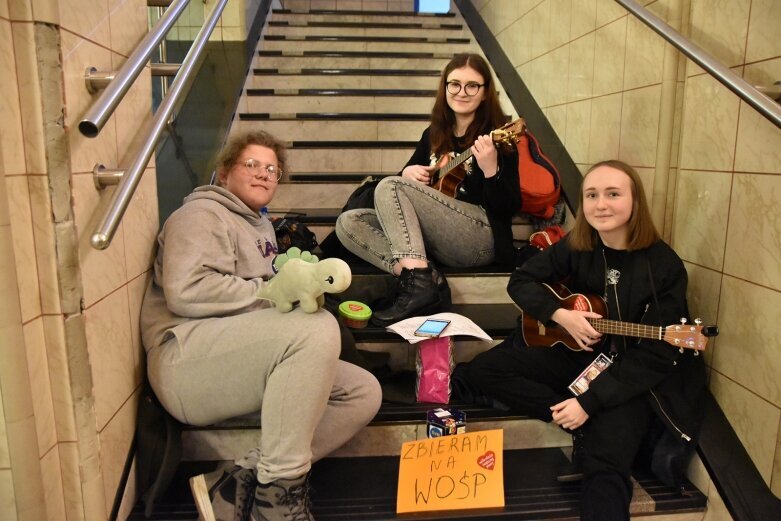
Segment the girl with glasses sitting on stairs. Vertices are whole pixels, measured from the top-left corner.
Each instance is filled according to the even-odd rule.
[[[350,210],[340,215],[336,225],[336,233],[341,243],[351,252],[377,267],[398,277],[397,290],[389,307],[375,311],[372,320],[376,325],[385,326],[411,316],[430,314],[449,309],[450,291],[444,276],[432,266],[432,259],[446,266],[463,268],[484,266],[495,262],[510,265],[514,262],[511,220],[520,207],[520,192],[517,174],[517,154],[498,152],[489,133],[505,123],[490,67],[478,54],[458,54],[450,61],[442,72],[429,126],[423,133],[412,156],[399,175],[385,178],[378,184],[374,193],[374,208]],[[463,180],[457,185],[458,177],[449,174],[441,184],[434,174],[451,156],[471,149],[472,156],[463,162]]]
[[[306,480],[312,463],[344,444],[373,418],[382,402],[379,384],[369,372],[339,359],[341,345],[339,328],[334,317],[323,309],[307,314],[299,308],[285,314],[271,308],[268,301],[256,299],[256,293],[275,275],[271,264],[278,250],[272,223],[259,211],[272,200],[286,163],[285,144],[265,132],[257,131],[232,137],[218,159],[218,186],[199,186],[167,220],[159,235],[154,271],[142,305],[141,330],[147,354],[148,379],[159,400],[171,415],[185,424],[206,425],[253,413],[261,417],[258,444],[236,466],[190,479],[200,519],[275,521],[289,520],[310,521]]]

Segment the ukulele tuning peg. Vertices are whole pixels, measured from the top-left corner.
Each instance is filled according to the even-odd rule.
[[[684,325],[687,323],[687,319],[685,317],[681,317],[683,318],[680,318],[680,322],[683,326]]]
[[[700,318],[696,318],[694,321],[695,325],[700,326],[702,324],[702,320]]]
[[[684,351],[683,347],[680,347],[679,349],[679,353],[683,354],[684,352]]]

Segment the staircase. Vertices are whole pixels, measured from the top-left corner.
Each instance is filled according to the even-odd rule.
[[[410,157],[422,132],[426,128],[441,69],[456,52],[481,52],[458,12],[434,15],[384,11],[294,11],[282,9],[272,13],[249,72],[232,129],[262,128],[289,142],[289,177],[280,185],[270,209],[270,215],[290,215],[306,222],[321,241],[333,228],[338,211],[364,177],[395,175]],[[425,412],[430,406],[385,403],[374,421],[335,454],[315,465],[312,475],[314,516],[319,520],[394,520],[399,453],[402,442],[425,438]],[[555,426],[496,410],[454,403],[467,413],[468,431],[504,428],[506,508],[502,512],[448,513],[426,516],[431,519],[578,519],[578,484],[557,484],[554,473],[567,459],[571,438]],[[153,519],[193,519],[197,517],[186,483],[188,475],[215,468],[219,462],[238,458],[258,441],[259,419],[247,417],[206,428],[192,428],[183,434],[184,460],[167,495],[159,501]],[[455,311],[471,318],[498,342],[514,328],[517,311],[505,291],[509,273],[489,267],[476,270],[445,270],[451,287]],[[647,475],[636,476],[632,513],[636,516],[664,513],[678,521],[704,519],[705,497],[688,483],[685,497]],[[390,353],[390,367],[400,375],[385,383],[388,394],[395,393],[401,401],[413,399],[415,350],[382,329],[370,327],[354,332],[360,349]],[[389,277],[365,263],[353,264],[353,286],[344,297],[386,287]],[[493,344],[457,339],[456,361],[467,361]],[[516,237],[528,237],[531,225],[519,219],[515,226]],[[506,96],[502,96],[506,115],[516,116]],[[143,506],[137,506],[130,519],[143,519]]]

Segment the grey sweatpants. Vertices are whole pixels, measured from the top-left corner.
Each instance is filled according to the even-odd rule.
[[[161,403],[178,420],[191,425],[206,425],[260,410],[262,428],[258,448],[253,451],[253,462],[257,460],[258,480],[263,483],[300,476],[309,470],[312,463],[345,443],[374,417],[382,400],[378,381],[367,371],[338,359],[340,348],[339,328],[334,317],[323,310],[308,315],[299,309],[283,314],[271,307],[235,316],[203,319],[190,329],[185,338],[175,337],[148,352],[148,373],[150,382]]]

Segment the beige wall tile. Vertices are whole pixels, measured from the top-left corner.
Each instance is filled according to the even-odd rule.
[[[46,172],[43,135],[41,97],[37,67],[37,58],[33,30],[34,32],[34,24],[13,24],[14,51],[18,77],[20,110],[23,116],[22,123],[23,139],[27,173],[42,173]]]
[[[738,98],[714,79],[707,75],[689,78],[685,88],[680,167],[688,169],[717,170],[728,171],[732,169],[739,102]]]
[[[741,102],[735,161],[735,170],[740,171],[774,173],[781,173],[781,130],[773,124],[756,110],[745,103]],[[770,86],[781,78],[781,58],[744,67],[744,79],[753,85],[761,85]],[[781,3],[777,5],[781,8]]]
[[[778,260],[781,249],[781,221],[773,217],[778,215],[778,203],[781,199],[781,176],[745,174],[736,174],[732,193],[724,268],[724,272],[781,291],[781,264]],[[747,253],[751,254],[751,261],[747,262]]]
[[[43,324],[43,319],[39,317],[24,326],[24,333],[27,357],[27,365],[34,412],[35,414],[36,433],[38,437],[38,443],[39,457],[41,457],[55,445],[57,437],[54,417],[52,397]]]
[[[81,39],[63,30],[62,32],[64,92],[67,107],[65,121],[71,157],[71,171],[75,173],[84,172],[91,172],[96,163],[101,163],[110,168],[116,167],[117,159],[115,117],[110,118],[97,137],[93,138],[84,137],[78,130],[78,123],[99,95],[89,95],[84,82],[84,72],[87,66],[93,66],[100,70],[112,70],[111,52],[86,40]]]
[[[567,100],[569,76],[570,46],[564,46],[554,50],[540,58],[541,68],[540,72],[544,83],[548,86],[547,93],[547,106],[565,104]]]
[[[54,225],[51,207],[48,179],[43,176],[28,176],[28,182],[32,214],[32,219],[36,261],[40,294],[41,309],[43,314],[57,314],[61,312],[57,270],[57,258],[54,234]]]
[[[147,33],[147,9],[146,2],[140,2],[136,0],[109,0],[110,47],[115,52],[125,56],[129,56],[141,40]],[[236,10],[236,3],[230,2],[226,10],[230,9],[232,4]]]
[[[546,117],[556,133],[560,140],[564,141],[566,136],[567,114],[567,109],[568,105],[564,104],[547,108],[544,112]]]
[[[0,17],[6,18],[10,18],[9,11],[8,0],[0,0]]]
[[[777,407],[781,407],[781,389],[778,384],[778,377],[781,372],[781,353],[777,348],[777,331],[771,326],[781,323],[781,293],[774,291],[731,277],[725,276],[723,282],[723,288],[719,308],[719,320],[720,332],[718,348],[714,351],[713,368]]]
[[[623,87],[626,40],[627,17],[622,18],[603,27],[598,28],[595,34],[594,69],[593,95],[597,96],[620,91]]]
[[[45,506],[41,499],[43,495],[43,485],[35,428],[35,420],[32,414],[24,418],[7,424],[9,445],[13,458],[14,478],[15,500],[19,519],[30,520],[44,519],[46,515]]]
[[[74,9],[70,2],[64,1],[59,1],[59,13],[61,26],[80,37],[85,38],[106,47],[111,46],[110,34],[108,0],[80,0],[80,9]]]
[[[775,449],[779,420],[781,416],[781,411],[735,382],[717,372],[712,372],[710,388],[713,394],[729,419],[731,424],[765,482],[769,484],[773,463],[772,458],[768,457]]]
[[[721,289],[722,273],[708,269],[685,261],[685,265],[688,275],[687,299],[690,312],[693,318],[701,318],[705,326],[718,324],[718,311]],[[718,349],[719,338],[709,339],[704,355],[706,364],[712,366],[714,353]]]
[[[132,440],[134,434],[136,414],[138,402],[138,390],[122,406],[116,414],[100,433],[100,450],[101,468],[103,472],[105,503],[110,506],[113,502]]]
[[[529,18],[525,17],[515,21],[503,31],[495,35],[499,44],[506,54],[513,66],[517,66],[528,61],[531,57],[531,32],[527,26]]]
[[[0,226],[0,295],[5,295],[10,297],[0,299],[0,327],[18,326],[21,322],[21,316],[19,306],[19,299],[14,297],[19,292],[12,247],[11,226]]]
[[[152,266],[154,253],[156,249],[156,237],[159,230],[158,203],[155,169],[147,169],[139,183],[124,217],[123,222],[126,261],[128,278],[133,278],[148,270]]]
[[[0,135],[0,157],[1,161],[0,165],[6,174],[19,174],[27,172],[24,157],[24,144],[19,101],[19,93],[16,81],[1,81],[0,86],[0,120],[4,122],[3,131]],[[0,78],[17,78],[11,27],[11,23],[4,19],[0,19]]]
[[[778,434],[777,438],[773,470],[773,475],[771,483],[771,490],[777,497],[781,497],[781,423],[779,423]]]
[[[709,490],[707,507],[703,521],[735,521],[727,509],[715,486],[712,486]]]
[[[661,84],[624,92],[621,119],[621,131],[619,157],[630,164],[639,166],[654,167],[656,162],[656,155],[658,146],[661,99]]]
[[[681,170],[678,177],[673,228],[673,246],[682,259],[720,271],[722,267],[726,235],[725,231],[728,217],[729,200],[732,180],[732,174],[713,172],[700,172]]]
[[[60,462],[66,515],[68,521],[76,520],[81,521],[85,520],[84,508],[82,504],[83,498],[81,488],[81,479],[79,465],[78,447],[75,442],[59,443]]]
[[[59,24],[60,19],[59,12],[59,0],[31,0],[34,18],[34,20],[54,24]]]
[[[95,189],[91,173],[72,176],[73,206],[76,226],[79,236],[79,250],[85,306],[92,306],[96,301],[125,283],[127,279],[125,261],[125,249],[123,235],[124,223],[120,225],[110,246],[104,250],[95,250],[90,243],[90,236],[102,218],[116,188],[112,187],[99,191]]]
[[[0,0],[0,5],[6,4],[6,15],[0,15],[3,16],[10,16],[11,19],[17,21],[29,21],[33,19],[32,14],[32,6],[30,0]]]
[[[42,475],[45,476],[44,483],[44,496],[48,520],[54,521],[66,519],[63,488],[59,454],[59,448],[56,444],[52,449],[41,458],[41,465]]]
[[[550,27],[550,4],[547,0],[539,3],[536,7],[529,12],[529,17],[531,26],[532,42],[531,41],[532,58],[535,58],[551,50]]]
[[[0,171],[0,226],[10,226],[9,204],[8,203],[6,180],[4,175],[2,175],[2,171]]]
[[[664,61],[664,53],[665,47],[664,40],[647,26],[634,16],[629,16],[627,24],[626,53],[624,79],[624,90],[658,83],[662,81],[662,73]]]
[[[582,163],[587,163],[589,160],[589,143],[592,100],[588,99],[582,101],[566,104],[567,113],[566,136],[565,142],[567,150],[575,162]]]
[[[587,33],[594,31],[596,24],[596,20],[597,0],[573,0],[571,5],[572,12],[571,17],[570,38],[573,40]]]
[[[4,400],[4,413],[9,442],[9,449],[14,451],[15,449],[11,435],[12,426],[28,419],[33,419],[34,411],[30,394],[29,382],[23,330],[20,324],[0,327],[0,337],[3,341],[0,353],[0,380],[3,384]]]
[[[10,468],[10,457],[8,445],[6,422],[3,405],[2,395],[0,393],[0,469]]]
[[[550,27],[549,31],[551,48],[556,48],[570,41],[570,32],[573,0],[550,0]]]
[[[12,176],[6,178],[13,243],[13,252],[16,264],[16,273],[19,291],[19,301],[22,321],[26,322],[41,314],[41,307],[32,220],[27,176]]]
[[[129,314],[130,322],[131,343],[136,369],[134,381],[140,383],[145,378],[145,351],[142,345],[139,323],[141,306],[146,289],[151,278],[152,271],[151,270],[139,276],[128,283]]]
[[[567,98],[569,102],[591,97],[593,92],[594,72],[595,34],[592,32],[570,43],[569,77],[568,81]]]
[[[490,2],[482,8],[480,12],[484,20],[488,26],[492,34],[496,35],[500,33],[516,22],[524,13],[523,8],[526,7],[522,2]]]
[[[49,369],[50,386],[52,391],[53,410],[58,442],[75,442],[77,438],[70,378],[70,369],[68,363],[68,355],[65,340],[63,317],[59,316],[43,316],[47,355],[47,362]]]
[[[622,93],[592,99],[591,109],[588,163],[592,164],[599,161],[618,157],[620,133]]]
[[[623,16],[626,17],[627,13],[625,9],[612,0],[596,0],[596,24],[597,28],[609,23]]]
[[[778,38],[778,28],[781,24],[781,4],[776,0],[752,0],[746,52],[746,63],[781,56],[781,43]]]
[[[127,288],[123,287],[112,293],[96,304],[85,311],[86,332],[93,383],[93,394],[95,402],[95,411],[98,430],[102,430],[112,416],[128,398],[135,387],[135,360],[132,352]]]
[[[749,11],[752,0],[692,0],[689,38],[722,63],[730,67],[743,62],[746,45]]]
[[[116,132],[118,164],[124,167],[133,162],[139,149],[140,142],[146,139],[150,129],[148,124],[152,115],[152,81],[150,69],[145,67],[118,107],[114,118],[117,122]],[[126,61],[114,53],[112,56],[115,69],[121,67]],[[154,166],[154,155],[149,164]]]
[[[15,520],[17,519],[17,512],[15,502],[13,480],[11,469],[0,470],[0,519]]]

